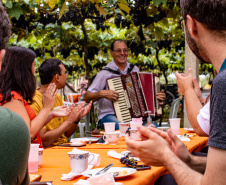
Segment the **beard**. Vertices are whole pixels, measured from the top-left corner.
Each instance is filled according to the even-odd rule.
[[[211,64],[212,64],[210,60],[209,59],[206,54],[205,49],[201,48],[203,47],[198,47],[197,43],[196,42],[191,36],[188,30],[187,25],[185,30],[186,34],[186,40],[189,46],[192,51],[196,56],[202,63]]]

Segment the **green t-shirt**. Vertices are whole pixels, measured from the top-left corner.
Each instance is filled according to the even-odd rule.
[[[0,184],[7,185],[15,185],[19,184],[21,185],[25,185],[29,184],[28,164],[28,160],[30,144],[30,135],[29,130],[24,120],[15,112],[11,112],[8,108],[0,107]]]

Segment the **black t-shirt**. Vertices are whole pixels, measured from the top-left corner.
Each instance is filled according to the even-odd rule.
[[[224,69],[216,76],[212,84],[211,92],[210,105],[210,130],[208,146],[226,150],[226,69]]]

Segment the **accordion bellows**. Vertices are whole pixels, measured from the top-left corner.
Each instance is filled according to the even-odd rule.
[[[112,102],[114,107],[117,119],[122,122],[130,122],[132,118],[143,117],[147,117],[146,111],[151,111],[151,116],[155,117],[156,116],[162,116],[162,110],[156,97],[156,93],[160,92],[160,88],[159,77],[153,73],[147,72],[134,72],[132,73],[108,79],[107,80],[108,85],[110,90],[113,90],[119,93],[119,97],[118,101]]]

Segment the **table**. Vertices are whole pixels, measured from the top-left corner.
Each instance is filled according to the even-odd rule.
[[[53,181],[53,185],[65,185],[69,184],[71,185],[76,182],[80,179],[88,179],[85,177],[81,177],[71,181],[61,181],[60,179],[63,173],[68,173],[71,171],[70,167],[69,158],[67,152],[72,151],[73,147],[62,147],[57,146],[50,148],[43,150],[43,163],[41,167],[37,173],[42,174],[42,181]],[[110,150],[114,150],[120,153],[121,152],[126,150],[126,146],[125,143],[124,138],[121,137],[117,145],[108,145],[88,144],[83,147],[78,147],[78,149],[91,152],[93,153],[97,153],[101,155],[101,161],[99,167],[104,167],[108,164],[112,163],[115,165],[112,167],[124,167],[126,166],[120,163],[119,159],[115,159],[107,156],[107,152]],[[123,179],[117,180],[117,182],[121,182],[125,185],[139,185],[137,184],[148,185],[153,184],[159,177],[168,171],[163,167],[156,167],[152,166],[150,170],[137,171],[136,173],[128,177]],[[190,142],[184,142],[190,152],[197,152],[202,150],[207,145],[208,139],[207,137],[200,137],[193,133],[196,136],[192,137]],[[188,132],[181,128],[180,133],[181,134]]]

